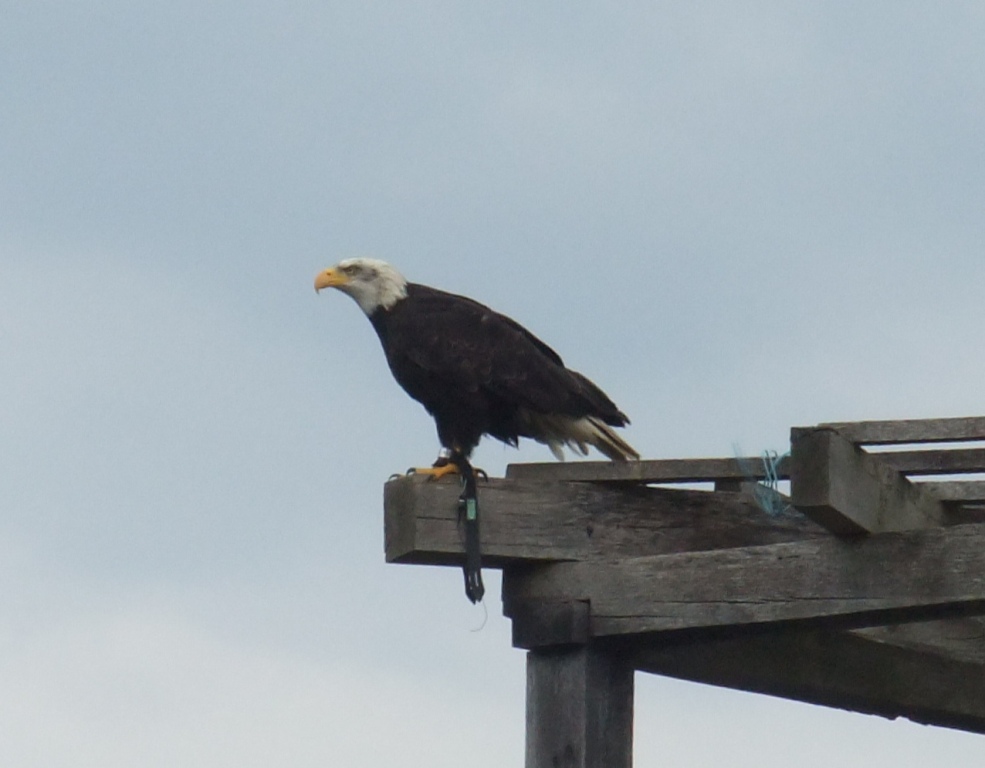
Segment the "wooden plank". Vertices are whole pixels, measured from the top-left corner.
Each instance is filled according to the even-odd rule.
[[[649,483],[679,483],[712,482],[722,480],[754,481],[765,479],[766,475],[762,457],[754,457],[645,460],[626,462],[596,461],[554,462],[513,464],[507,466],[506,477],[518,480],[543,481]],[[776,469],[779,479],[786,479],[786,459],[781,458]]]
[[[985,665],[985,620],[981,617],[970,617],[959,619],[952,619],[856,629],[850,632],[878,642],[907,648],[968,663]]]
[[[714,549],[828,536],[821,528],[798,514],[770,517],[751,500],[738,494],[641,487],[613,487],[584,483],[521,482],[512,480],[492,479],[479,485],[483,563],[492,568],[523,562],[631,557],[646,554]],[[463,548],[457,510],[459,484],[410,476],[387,482],[384,495],[386,556],[389,562],[462,565]]]
[[[659,483],[688,483],[730,481],[756,481],[766,479],[766,474],[761,457],[740,457],[736,458],[721,458],[646,460],[631,462],[585,461],[558,463],[534,463],[510,464],[505,475],[510,479],[538,481],[599,482],[636,484]],[[929,475],[975,473],[985,473],[985,449],[969,448],[881,452],[868,452],[894,469],[908,475]],[[790,457],[780,457],[776,468],[777,480],[789,479]]]
[[[898,444],[936,442],[959,442],[985,440],[985,417],[952,418],[884,421],[836,422],[821,424],[817,427],[836,430],[849,440],[858,444]]]
[[[606,653],[590,646],[528,652],[525,768],[632,768],[634,669],[623,656]]]
[[[923,476],[948,474],[979,473],[985,472],[985,449],[968,448],[963,449],[885,452],[872,454],[889,466],[908,475],[918,475]]]
[[[824,539],[715,551],[641,557],[614,562],[575,562],[548,564],[520,571],[504,571],[503,594],[505,604],[532,600],[589,601],[591,637],[680,632],[697,633],[770,626],[810,625],[828,628],[849,628],[985,614],[985,525],[966,525],[900,533],[876,534],[852,542]]]
[[[927,490],[939,500],[949,502],[985,502],[985,482],[979,481],[952,481],[932,482],[919,483],[923,488]]]
[[[985,665],[985,617],[967,617],[869,627],[844,631],[879,643],[911,649],[936,656],[966,663]],[[508,600],[504,606],[504,612],[512,621],[514,647],[528,649],[588,643],[592,639],[590,605],[588,601],[523,601]]]
[[[827,529],[839,535],[854,535],[869,532],[905,530],[942,524],[944,516],[942,506],[929,491],[907,480],[902,474],[830,429],[793,429],[791,435],[791,501],[796,508]]]
[[[813,630],[763,633],[751,636],[682,643],[634,646],[634,664],[639,670],[700,682],[892,718],[905,717],[916,722],[985,733],[985,669],[981,665],[930,655],[913,649],[886,645],[851,632],[835,633]]]

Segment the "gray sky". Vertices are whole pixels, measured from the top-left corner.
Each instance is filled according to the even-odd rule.
[[[432,460],[438,447],[430,418],[392,382],[369,324],[349,299],[311,291],[315,272],[351,254],[390,260],[411,279],[469,294],[519,319],[605,389],[634,421],[625,436],[648,458],[784,451],[790,426],[833,420],[981,415],[985,194],[985,9],[980,3],[671,3],[367,2],[0,2],[0,616],[0,762],[5,766],[446,766],[522,765],[524,656],[510,647],[495,574],[487,573],[489,623],[464,600],[457,570],[385,566],[382,554],[382,485],[389,474]],[[980,737],[642,676],[637,679],[637,766],[980,766]],[[482,444],[475,461],[497,475],[510,462],[551,458],[545,447]]]

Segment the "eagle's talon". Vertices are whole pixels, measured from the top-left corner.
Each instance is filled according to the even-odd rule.
[[[408,470],[408,475],[423,475],[427,476],[429,480],[439,480],[444,477],[450,475],[457,475],[461,472],[456,464],[447,463],[430,467],[413,467]]]

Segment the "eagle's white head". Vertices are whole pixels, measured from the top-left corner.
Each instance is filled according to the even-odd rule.
[[[378,308],[389,309],[397,302],[407,296],[407,281],[395,268],[381,260],[366,258],[355,258],[345,260],[317,275],[314,282],[316,291],[329,287],[336,288],[352,297],[359,305],[366,315],[372,315]]]

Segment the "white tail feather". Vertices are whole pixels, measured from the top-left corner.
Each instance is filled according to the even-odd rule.
[[[638,452],[617,434],[611,427],[594,416],[578,418],[556,415],[547,415],[528,412],[524,415],[532,427],[532,431],[540,435],[537,439],[548,445],[553,455],[559,460],[564,461],[563,446],[567,446],[583,455],[588,455],[588,446],[593,446],[610,459],[620,461],[640,459]]]

